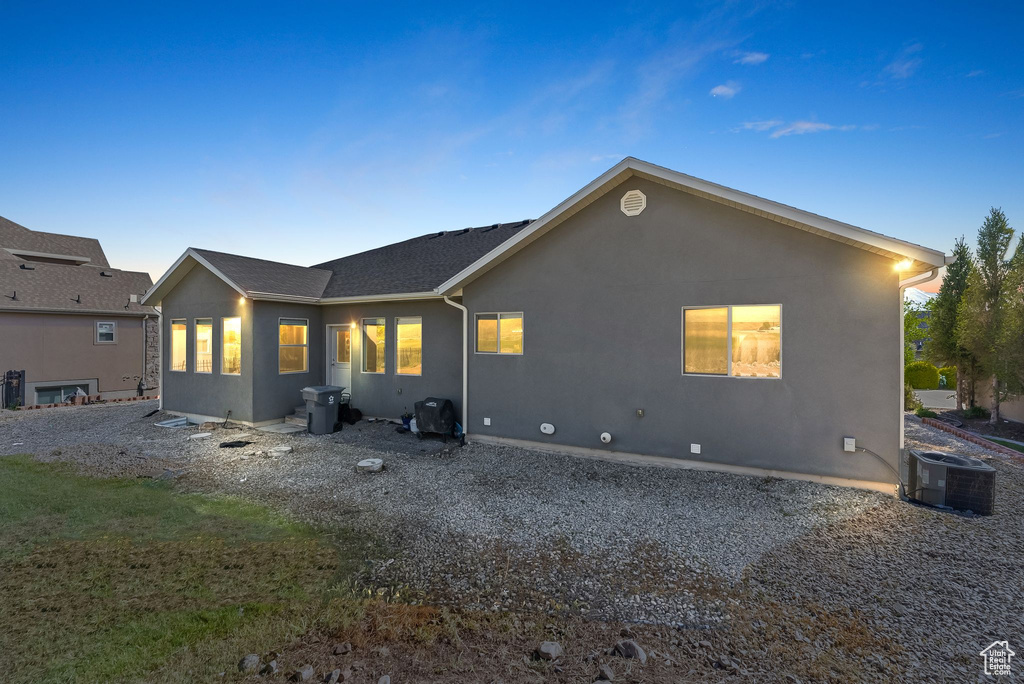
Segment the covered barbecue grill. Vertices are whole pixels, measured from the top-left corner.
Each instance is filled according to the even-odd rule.
[[[416,402],[414,406],[417,432],[421,435],[425,433],[437,433],[443,435],[447,440],[447,436],[455,436],[456,417],[453,402],[449,399],[429,397],[424,400]]]

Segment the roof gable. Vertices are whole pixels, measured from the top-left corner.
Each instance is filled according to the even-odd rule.
[[[942,252],[904,241],[775,202],[632,158],[628,157],[558,205],[528,227],[492,250],[440,285],[436,291],[444,295],[450,295],[545,234],[629,178],[636,176],[800,229],[870,251],[898,261],[911,260],[909,268],[903,269],[908,276],[942,266],[948,261]]]

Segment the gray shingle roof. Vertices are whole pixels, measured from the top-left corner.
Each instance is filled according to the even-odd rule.
[[[206,260],[229,279],[248,293],[266,293],[282,295],[319,298],[332,275],[330,271],[241,256],[208,250],[192,248],[192,250]]]
[[[50,311],[84,313],[106,313],[122,315],[156,313],[154,308],[130,302],[131,294],[142,295],[153,283],[147,273],[125,271],[110,268],[99,242],[94,239],[33,231],[0,216],[0,311]],[[89,258],[89,262],[82,265],[55,264],[23,259],[6,249]]]
[[[12,248],[36,252],[88,258],[90,264],[105,268],[110,266],[98,240],[94,239],[31,230],[0,216],[0,248]],[[0,249],[0,259],[17,259],[5,250]]]
[[[388,294],[429,292],[528,225],[531,220],[430,234],[320,264],[312,268],[329,270],[332,275],[322,294],[323,298],[368,296]]]

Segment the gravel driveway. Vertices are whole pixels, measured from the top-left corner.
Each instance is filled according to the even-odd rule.
[[[744,626],[764,624],[755,613],[739,619],[736,606],[797,605],[819,623],[822,616],[808,602],[893,642],[894,653],[873,656],[879,679],[899,671],[952,679],[979,673],[977,652],[996,639],[1022,640],[1024,538],[1019,511],[1024,503],[1024,467],[908,418],[907,445],[963,451],[987,458],[998,469],[997,515],[987,518],[955,515],[912,505],[879,494],[814,484],[695,471],[629,466],[489,445],[451,446],[396,433],[393,424],[364,422],[331,436],[273,435],[251,430],[215,428],[207,439],[190,439],[200,428],[168,429],[152,426],[163,414],[142,418],[156,402],[0,414],[0,453],[30,452],[45,460],[70,460],[102,474],[177,475],[185,488],[233,493],[268,502],[318,524],[353,527],[378,535],[386,552],[374,562],[368,581],[470,608],[565,612],[706,630],[731,629],[733,641],[744,639]],[[812,641],[810,626],[779,636],[818,655],[834,647],[824,631]],[[388,468],[380,474],[355,473],[354,463],[366,457],[383,457]],[[254,442],[241,450],[217,448],[220,441],[240,438]],[[275,457],[270,449],[290,445],[293,452]]]

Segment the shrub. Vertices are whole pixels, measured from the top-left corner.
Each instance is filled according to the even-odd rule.
[[[946,366],[939,369],[940,378],[945,379],[945,382],[939,384],[947,388],[956,388],[957,368],[954,366]]]
[[[905,383],[904,388],[905,393],[904,400],[904,404],[905,410],[910,411],[922,407],[922,404],[916,395],[913,388],[909,383]]]
[[[915,410],[915,414],[919,417],[924,418],[937,418],[938,414],[935,412],[924,407],[920,407]]]
[[[972,419],[986,419],[990,417],[990,411],[981,406],[976,405],[964,410],[963,415],[965,418]]]
[[[909,383],[914,389],[923,389],[928,390],[937,389],[939,385],[939,370],[935,365],[927,361],[915,361],[906,365],[905,370],[905,382]]]

